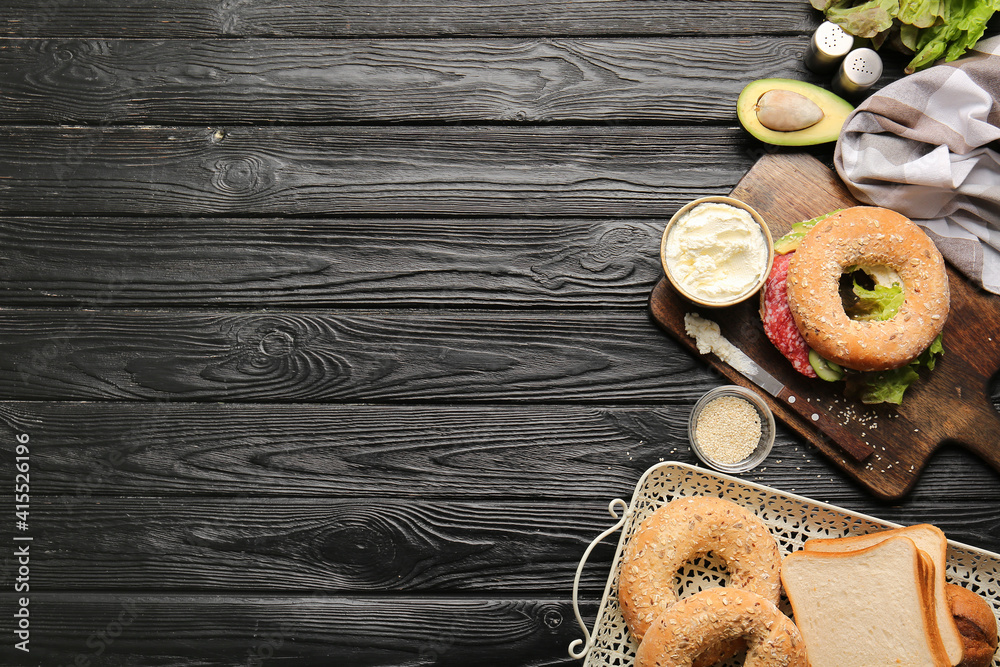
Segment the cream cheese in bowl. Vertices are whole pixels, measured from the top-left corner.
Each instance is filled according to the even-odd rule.
[[[661,257],[665,272],[677,289],[694,301],[707,305],[722,306],[739,302],[759,289],[769,272],[773,256],[772,241],[766,226],[752,210],[741,202],[728,198],[717,197],[698,200],[684,207],[672,218],[665,231],[661,246]]]

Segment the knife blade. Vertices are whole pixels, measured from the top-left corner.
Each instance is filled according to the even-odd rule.
[[[725,361],[744,376],[776,399],[785,387],[783,383],[765,370],[748,356],[734,346],[732,350]]]

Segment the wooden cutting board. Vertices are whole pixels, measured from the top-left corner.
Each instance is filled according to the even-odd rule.
[[[949,267],[952,309],[944,331],[945,354],[932,374],[922,370],[920,380],[909,388],[902,405],[867,406],[843,397],[843,383],[830,383],[802,376],[778,353],[763,332],[756,299],[725,309],[702,309],[681,298],[664,277],[649,297],[653,321],[697,355],[695,343],[684,331],[683,317],[686,312],[697,312],[718,323],[726,337],[788,387],[774,399],[712,354],[702,358],[733,383],[752,388],[767,399],[777,418],[806,439],[878,497],[895,500],[908,493],[934,451],[946,441],[966,447],[1000,472],[1000,416],[991,404],[988,393],[990,379],[1000,368],[1000,298],[974,287]],[[771,154],[760,159],[730,194],[754,207],[768,223],[776,239],[788,231],[791,224],[840,208],[857,204],[834,172],[807,154]]]

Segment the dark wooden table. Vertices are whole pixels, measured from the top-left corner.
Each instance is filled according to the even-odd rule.
[[[735,96],[752,78],[786,77],[824,83],[802,66],[801,53],[820,19],[805,0],[474,2],[199,0],[128,3],[112,0],[7,0],[0,9],[0,432],[3,469],[0,545],[0,665],[572,665],[566,646],[579,636],[570,600],[574,570],[588,542],[609,525],[608,500],[629,496],[643,471],[660,460],[696,461],[686,446],[686,417],[696,398],[724,380],[662,333],[650,320],[646,301],[659,276],[658,239],[668,215],[694,196],[725,194],[768,148],[749,139],[735,121]],[[934,522],[960,542],[1000,552],[999,476],[966,452],[943,449],[902,503],[880,503],[783,426],[770,460],[744,478],[900,523]],[[597,548],[582,579],[583,611],[593,619],[614,547]],[[17,463],[29,470],[28,508],[17,517]],[[17,649],[19,626],[28,625],[28,653]],[[832,148],[810,149],[828,161]]]

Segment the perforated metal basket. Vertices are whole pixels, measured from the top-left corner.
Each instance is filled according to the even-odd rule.
[[[899,525],[721,474],[675,462],[665,462],[650,468],[638,482],[630,504],[622,499],[611,500],[609,511],[618,521],[594,540],[585,551],[578,568],[573,590],[574,612],[585,637],[570,644],[569,655],[584,660],[584,666],[625,666],[633,664],[637,646],[630,635],[618,604],[618,579],[622,553],[639,524],[655,510],[675,498],[704,495],[727,499],[756,513],[768,527],[784,555],[800,550],[805,540],[815,537],[836,537],[867,533]],[[982,595],[993,607],[995,616],[1000,612],[1000,555],[949,540],[947,577],[949,582],[960,584]],[[592,633],[588,630],[578,609],[578,592],[580,576],[593,547],[618,530],[622,532]],[[709,557],[702,557],[687,564],[681,574],[681,597],[714,586],[725,585],[727,579],[724,564]],[[742,666],[742,655],[725,665]],[[782,600],[783,612],[792,615],[787,602]],[[1000,667],[1000,658],[994,656],[993,667]]]

